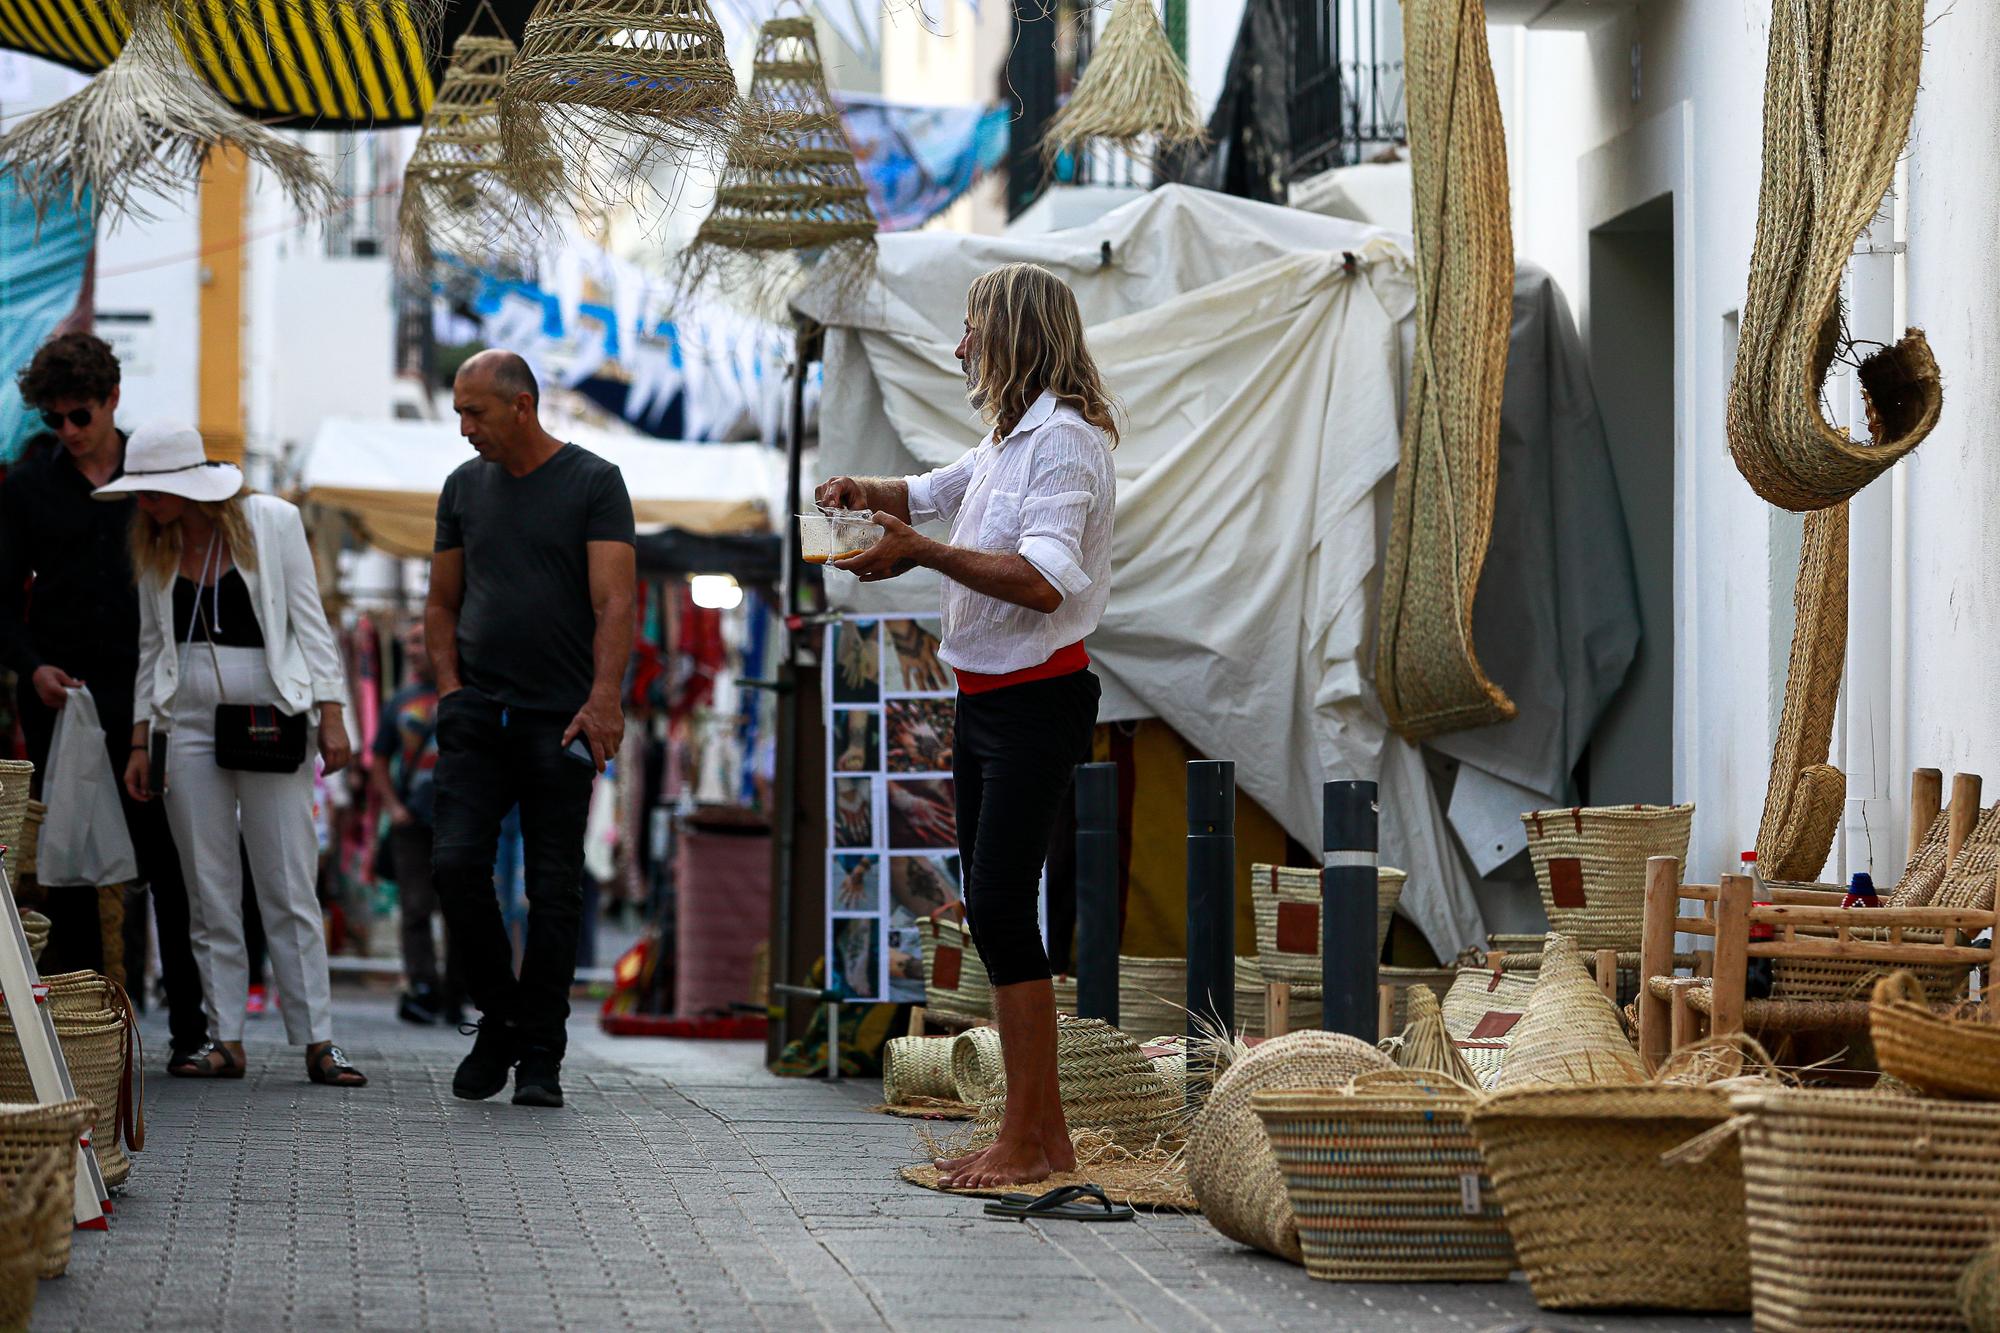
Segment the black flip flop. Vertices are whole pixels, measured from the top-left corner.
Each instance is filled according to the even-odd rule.
[[[1023,1194],[1009,1194],[986,1204],[984,1212],[990,1216],[1022,1221],[1050,1219],[1090,1222],[1133,1221],[1135,1212],[1125,1204],[1113,1204],[1101,1188],[1093,1184],[1061,1186],[1038,1196]]]

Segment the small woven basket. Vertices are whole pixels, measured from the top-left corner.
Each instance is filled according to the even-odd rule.
[[[952,1052],[956,1038],[915,1036],[890,1039],[885,1045],[883,1060],[883,1101],[892,1106],[911,1105],[919,1099],[959,1101],[952,1071]]]
[[[920,942],[924,957],[927,1012],[949,1021],[972,1023],[989,1021],[992,1016],[991,986],[986,970],[966,927],[935,913],[920,921]],[[941,984],[939,977],[949,979],[956,973],[956,986]]]
[[[1064,1015],[1057,1019],[1057,1083],[1065,1119],[1070,1131],[1093,1130],[1131,1150],[1151,1149],[1163,1139],[1178,1139],[1184,1100],[1171,1087],[1165,1070],[1122,1031],[1099,1020]],[[997,1128],[1005,1102],[1006,1084],[999,1032],[977,1027],[954,1039],[951,1068],[960,1100],[979,1106],[974,1133],[986,1138]]]
[[[1445,1025],[1461,1055],[1483,1086],[1490,1086],[1499,1073],[1511,1041],[1513,1028],[1518,1026],[1536,983],[1536,972],[1495,972],[1483,967],[1460,968],[1441,1002]]]
[[[29,794],[35,767],[32,762],[21,760],[0,760],[0,846],[8,849],[11,856],[21,845],[30,801]],[[18,861],[11,863],[18,867]]]
[[[1677,1310],[1736,1311],[1750,1308],[1749,1264],[1743,1223],[1744,1171],[1733,1140],[1699,1163],[1662,1164],[1661,1155],[1731,1118],[1729,1096],[1711,1088],[1653,1086],[1523,1087],[1490,1094],[1471,1109],[1470,1123],[1538,1304],[1549,1309],[1642,1307]]]
[[[1323,982],[1318,914],[1322,899],[1320,873],[1316,870],[1258,864],[1252,865],[1251,884],[1257,936],[1257,954],[1267,981],[1319,986]],[[1380,867],[1377,873],[1377,952],[1384,948],[1398,902],[1407,882],[1407,872],[1391,867]],[[1288,951],[1280,948],[1281,933],[1290,941],[1291,923],[1281,932],[1281,919],[1290,915],[1284,903],[1310,908],[1310,912],[1298,918],[1304,934],[1314,942],[1310,951]]]
[[[59,1277],[66,1269],[71,1248],[74,1189],[78,1141],[96,1116],[96,1108],[87,1100],[77,1099],[58,1103],[0,1103],[0,1198],[11,1198],[23,1180],[31,1179],[40,1171],[53,1169],[56,1179],[55,1188],[45,1191],[39,1215],[40,1277]]]
[[[1876,982],[1869,1012],[1870,1030],[1881,1071],[1929,1094],[1986,1101],[2000,1101],[2000,1025],[1989,1018],[1948,1017],[1934,1012],[1921,983],[1908,971],[1899,971]]]
[[[46,1240],[46,1218],[49,1200],[61,1178],[54,1152],[46,1153],[7,1183],[7,1191],[0,1195],[0,1330],[27,1330],[32,1315]]]
[[[44,1004],[53,1020],[75,1090],[98,1109],[91,1127],[91,1142],[107,1186],[122,1185],[131,1175],[132,1163],[125,1149],[143,1147],[143,1071],[135,1016],[124,990],[97,973],[78,971],[44,978],[48,991]],[[0,1101],[32,1103],[36,1095],[9,1015],[0,1008]]]
[[[1190,1130],[1186,1151],[1189,1187],[1212,1225],[1229,1238],[1301,1264],[1303,1252],[1284,1177],[1261,1122],[1250,1103],[1259,1092],[1344,1087],[1357,1074],[1394,1067],[1376,1048],[1349,1036],[1321,1031],[1302,1031],[1275,1038],[1237,1055],[1219,1077]]]
[[[1480,1156],[1464,1120],[1473,1094],[1452,1082],[1405,1070],[1359,1074],[1344,1090],[1265,1091],[1254,1095],[1251,1106],[1262,1122],[1286,1181],[1307,1271],[1315,1278],[1333,1281],[1506,1281],[1515,1265],[1511,1242],[1497,1199],[1484,1179]]]
[[[992,1027],[973,1027],[951,1039],[949,1062],[952,1085],[959,1100],[972,1105],[981,1105],[1004,1098],[1005,1080],[999,1031]]]
[[[1807,1089],[1767,1089],[1733,1093],[1731,1107],[1745,1119],[1741,1140],[1756,1326],[1777,1333],[1811,1330],[1947,1330],[1961,1327],[1955,1291],[1966,1264],[1995,1237],[1995,1199],[2000,1197],[2000,1107],[1866,1092]]]
[[[1670,856],[1685,862],[1694,806],[1639,805],[1538,811],[1522,815],[1535,874],[1552,930],[1570,938],[1579,950],[1613,949],[1622,952],[1638,952],[1642,933],[1646,863],[1652,856]]]

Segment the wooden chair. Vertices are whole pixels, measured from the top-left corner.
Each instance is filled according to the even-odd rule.
[[[1866,1031],[1867,995],[1845,1000],[1746,1000],[1744,992],[1750,958],[1845,960],[1916,969],[1992,967],[1995,945],[1965,942],[1996,923],[1995,911],[1944,907],[1842,908],[1842,890],[1765,885],[1770,904],[1753,904],[1751,878],[1724,875],[1719,885],[1682,884],[1678,860],[1661,856],[1648,862],[1639,1008],[1640,1048],[1649,1068],[1657,1068],[1673,1050],[1699,1037],[1703,1018],[1710,1034],[1721,1036],[1743,1032]],[[1714,940],[1713,979],[1675,978],[1671,959],[1676,931]],[[1682,898],[1702,903],[1701,916],[1679,916]],[[1751,940],[1752,926],[1770,926],[1772,939]]]

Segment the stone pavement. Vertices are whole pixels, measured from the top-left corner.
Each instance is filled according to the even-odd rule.
[[[468,1042],[453,1031],[398,1026],[386,999],[343,996],[338,1006],[341,1041],[373,1081],[355,1092],[309,1085],[275,1018],[252,1024],[251,1075],[240,1083],[147,1079],[149,1139],[107,1233],[80,1233],[67,1278],[42,1284],[34,1329],[840,1330],[1129,1329],[1491,1330],[1526,1324],[1556,1330],[1748,1329],[1748,1320],[1538,1315],[1525,1284],[1347,1286],[1311,1281],[1301,1269],[1233,1246],[1196,1217],[1145,1215],[1134,1225],[1016,1224],[983,1218],[979,1203],[904,1185],[894,1171],[918,1155],[912,1125],[865,1112],[880,1086],[777,1079],[764,1073],[757,1045],[605,1039],[585,1019],[575,1021],[562,1111],[454,1101],[449,1078]],[[165,1035],[151,1019],[149,1065],[160,1065]]]

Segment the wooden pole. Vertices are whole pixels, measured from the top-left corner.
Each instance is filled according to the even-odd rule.
[[[1955,862],[1961,848],[1976,825],[1980,812],[1982,780],[1978,774],[1959,773],[1954,775],[1950,811],[1948,862]]]
[[[1394,1021],[1395,989],[1392,984],[1379,984],[1377,988],[1378,995],[1377,1018],[1377,1030],[1385,1036],[1390,1035],[1397,1031]]]
[[[1942,808],[1943,777],[1940,770],[1933,768],[1918,768],[1911,773],[1909,833],[1905,860],[1913,858]]]
[[[1726,875],[1721,878],[1718,902],[1714,979],[1712,983],[1711,1032],[1718,1036],[1730,1036],[1742,1031],[1747,976],[1749,913],[1751,902],[1752,881],[1746,876]]]
[[[1652,995],[1651,978],[1673,976],[1674,922],[1677,916],[1680,863],[1676,858],[1663,856],[1650,858],[1647,865],[1638,1002],[1641,1053],[1649,1071],[1656,1070],[1671,1049],[1669,1000]]]
[[[1272,982],[1266,984],[1266,1037],[1275,1037],[1284,1035],[1290,1031],[1290,1012],[1291,984],[1282,982]]]
[[[1667,1045],[1669,1052],[1679,1049],[1693,1041],[1694,1016],[1688,1002],[1689,986],[1677,983],[1671,989],[1670,1016],[1670,1028]]]
[[[1598,949],[1595,955],[1595,978],[1601,991],[1615,1005],[1617,1001],[1618,974],[1617,953],[1616,949]]]

